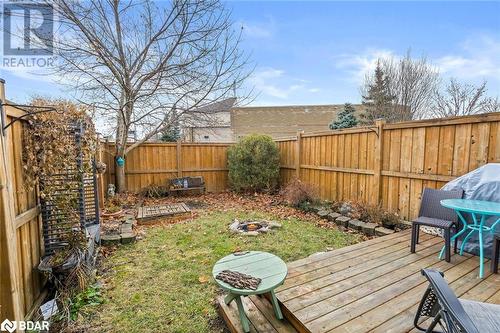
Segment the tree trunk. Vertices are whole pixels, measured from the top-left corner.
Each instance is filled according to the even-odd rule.
[[[118,112],[117,117],[116,147],[115,158],[114,162],[115,164],[115,179],[116,193],[121,193],[126,190],[125,183],[125,165],[123,164],[122,166],[118,165],[117,160],[120,158],[125,160],[125,149],[127,141],[128,129],[126,125],[124,117],[122,112]]]
[[[125,161],[124,147],[121,145],[117,143],[116,150],[115,161],[114,159],[115,167],[115,179],[116,191],[117,193],[121,193],[125,191],[126,190],[125,181],[125,165],[120,166],[119,164],[118,166],[117,160],[121,157]]]
[[[116,159],[115,161],[115,177],[116,191],[117,193],[121,193],[125,191],[126,190],[125,185],[125,166],[120,166],[116,163]]]

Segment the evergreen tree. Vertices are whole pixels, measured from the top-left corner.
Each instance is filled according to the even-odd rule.
[[[337,116],[337,120],[331,122],[329,126],[332,130],[336,129],[349,128],[354,127],[358,125],[358,121],[355,115],[355,108],[349,103],[345,103],[344,108]]]
[[[174,123],[174,125],[170,127],[161,133],[161,135],[160,140],[164,142],[175,142],[179,140],[181,136],[180,130],[178,125]]]
[[[375,70],[373,82],[368,85],[367,90],[367,95],[362,96],[363,99],[362,103],[366,106],[366,113],[364,117],[368,123],[372,123],[379,118],[390,120],[391,118],[392,105],[396,97],[390,93],[389,81],[387,76],[384,73],[379,62],[377,62],[377,66]]]
[[[174,108],[171,113],[169,122],[170,126],[161,132],[160,140],[164,142],[174,142],[178,141],[181,137],[181,134],[179,122],[177,114],[177,110]]]

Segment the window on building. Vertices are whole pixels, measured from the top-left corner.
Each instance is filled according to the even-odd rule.
[[[206,134],[204,137],[205,140],[208,140],[209,138],[208,134],[207,136]]]

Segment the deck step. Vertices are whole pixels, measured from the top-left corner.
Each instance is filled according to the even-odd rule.
[[[264,297],[252,296],[242,298],[245,310],[250,322],[250,332],[253,333],[296,333],[297,331],[293,327],[286,319],[282,320],[278,320],[275,316],[271,303]],[[235,302],[231,302],[229,306],[224,303],[224,296],[219,296],[217,299],[218,308],[220,313],[224,319],[229,330],[233,333],[244,333],[240,323],[238,312]]]

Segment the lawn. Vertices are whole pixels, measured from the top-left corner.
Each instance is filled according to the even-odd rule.
[[[214,297],[220,292],[211,278],[211,268],[218,259],[237,250],[259,250],[271,252],[288,261],[304,257],[316,252],[346,246],[360,240],[359,236],[342,232],[334,228],[322,228],[311,222],[300,221],[296,218],[278,219],[270,213],[236,210],[208,212],[195,219],[180,223],[164,226],[149,227],[143,239],[135,244],[120,247],[104,261],[103,288],[104,304],[93,308],[91,327],[97,331],[116,332],[217,332],[224,330],[214,305]],[[275,232],[254,237],[231,234],[228,230],[228,225],[235,217],[243,219],[252,217],[277,220],[283,225]]]

